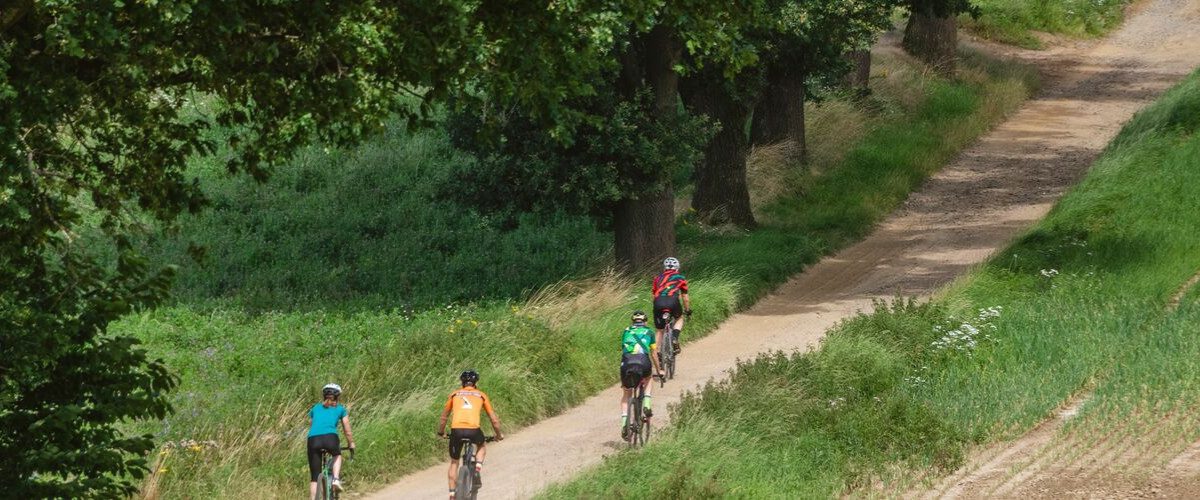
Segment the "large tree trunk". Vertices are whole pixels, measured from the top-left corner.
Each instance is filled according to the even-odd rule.
[[[666,257],[674,254],[675,244],[675,220],[673,191],[669,186],[664,192],[652,197],[644,197],[640,199],[625,199],[618,203],[614,219],[615,256],[618,263],[628,266],[635,270],[645,268],[656,264]]]
[[[668,180],[662,191],[651,195],[625,199],[618,202],[614,219],[614,249],[617,263],[637,270],[652,265],[658,260],[675,253],[675,218],[673,189]],[[632,75],[642,75],[654,96],[654,115],[660,120],[670,119],[678,110],[678,75],[673,68],[681,57],[682,47],[673,30],[659,25],[645,36],[642,57],[623,58],[623,64],[643,63],[642,68],[627,68],[622,71],[622,77],[627,78]]]
[[[803,161],[806,156],[805,119],[804,110],[806,89],[805,85],[806,73],[803,61],[793,61],[792,63],[782,62],[769,69],[767,77],[768,81],[762,97],[754,111],[751,127],[751,143],[757,146],[767,145],[789,140],[795,144],[797,159]]]
[[[674,69],[682,54],[682,46],[672,29],[660,25],[649,31],[647,38],[646,69],[645,76],[655,98],[655,114],[661,119],[672,117],[678,112],[678,96],[679,76]]]
[[[955,73],[957,58],[957,27],[955,14],[951,12],[940,18],[932,7],[913,10],[906,26],[902,46],[906,51],[924,62],[942,75],[951,76]]]
[[[720,130],[706,147],[704,159],[695,172],[695,191],[691,206],[703,217],[713,224],[730,222],[746,227],[753,227],[755,223],[750,203],[746,175],[746,161],[748,142],[745,132],[745,124],[754,105],[737,101],[726,88],[723,75],[705,72],[687,79],[683,82],[681,89],[685,104],[695,112],[709,116],[720,124]]]
[[[843,83],[848,89],[864,92],[868,89],[871,65],[871,53],[869,49],[851,51],[844,56],[852,66],[843,79]]]

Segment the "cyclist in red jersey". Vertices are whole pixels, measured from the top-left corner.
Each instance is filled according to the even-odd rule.
[[[662,345],[663,330],[667,327],[661,316],[664,310],[670,310],[675,318],[674,325],[670,325],[674,331],[674,341],[671,347],[675,353],[680,353],[679,338],[683,324],[683,316],[691,316],[690,298],[688,294],[688,284],[686,278],[679,272],[680,262],[674,257],[667,257],[663,263],[664,271],[656,276],[652,282],[652,293],[654,302],[653,313],[657,335],[657,345]]]

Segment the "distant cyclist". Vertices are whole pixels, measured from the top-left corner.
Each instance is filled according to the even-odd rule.
[[[480,412],[486,410],[497,441],[502,440],[503,436],[498,418],[487,395],[476,387],[480,375],[471,369],[460,374],[461,388],[451,393],[444,407],[438,430],[438,435],[449,439],[449,453],[451,461],[448,473],[450,499],[455,497],[456,477],[463,446],[463,439],[467,437],[476,447],[476,472],[481,471],[486,453],[485,444],[485,437],[480,426]],[[447,420],[453,414],[449,437],[445,432]],[[476,485],[481,484],[477,478]]]
[[[664,330],[667,326],[661,316],[664,310],[670,310],[675,318],[674,325],[671,325],[674,331],[673,341],[671,347],[676,354],[680,352],[679,338],[683,325],[683,315],[691,316],[690,298],[688,294],[688,284],[686,278],[679,272],[680,262],[674,257],[667,257],[663,263],[664,271],[656,276],[652,282],[653,306],[654,321],[657,332],[657,344],[661,346]]]
[[[620,369],[620,374],[623,390],[621,401],[621,417],[622,439],[628,439],[628,404],[634,389],[640,383],[650,377],[652,373],[657,374],[662,373],[659,366],[654,332],[646,325],[647,315],[641,310],[634,312],[631,317],[631,325],[622,332],[622,359]],[[647,382],[643,402],[646,416],[651,416],[651,385]]]
[[[343,388],[331,382],[322,388],[322,401],[314,406],[309,413],[311,424],[307,440],[307,453],[310,471],[310,498],[315,500],[318,488],[317,480],[322,471],[322,452],[328,452],[333,458],[333,475],[332,488],[339,492],[343,490],[340,478],[340,471],[342,463],[341,450],[337,428],[339,421],[351,449],[355,448],[347,409],[338,402]]]

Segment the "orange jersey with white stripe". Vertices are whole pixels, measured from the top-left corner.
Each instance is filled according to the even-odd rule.
[[[465,387],[451,393],[443,409],[452,411],[450,429],[476,429],[480,428],[481,411],[493,412],[490,400],[485,393],[474,387]]]

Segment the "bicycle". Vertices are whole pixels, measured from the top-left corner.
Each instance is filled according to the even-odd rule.
[[[318,487],[317,500],[338,500],[340,493],[332,487],[333,473],[333,460],[330,460],[331,456],[327,450],[322,450],[322,471],[318,479]],[[354,458],[355,448],[341,447],[342,451],[349,450],[350,454],[348,461]]]
[[[456,482],[455,493],[455,500],[475,500],[478,492],[482,485],[480,472],[476,471],[475,450],[474,445],[469,438],[462,438],[463,446],[462,456]],[[495,436],[489,436],[484,439],[485,442],[494,442]]]
[[[627,427],[624,437],[631,448],[643,445],[648,442],[650,435],[651,420],[649,415],[643,415],[643,403],[645,395],[645,389],[647,382],[644,378],[638,384],[628,404],[627,413],[628,418]],[[664,379],[659,375],[654,375],[655,378]]]
[[[663,345],[659,347],[660,359],[664,376],[660,378],[660,387],[665,386],[665,380],[674,378],[675,370],[675,363],[676,355],[674,351],[674,329],[675,319],[669,309],[665,309],[661,312],[665,327],[663,330]]]

